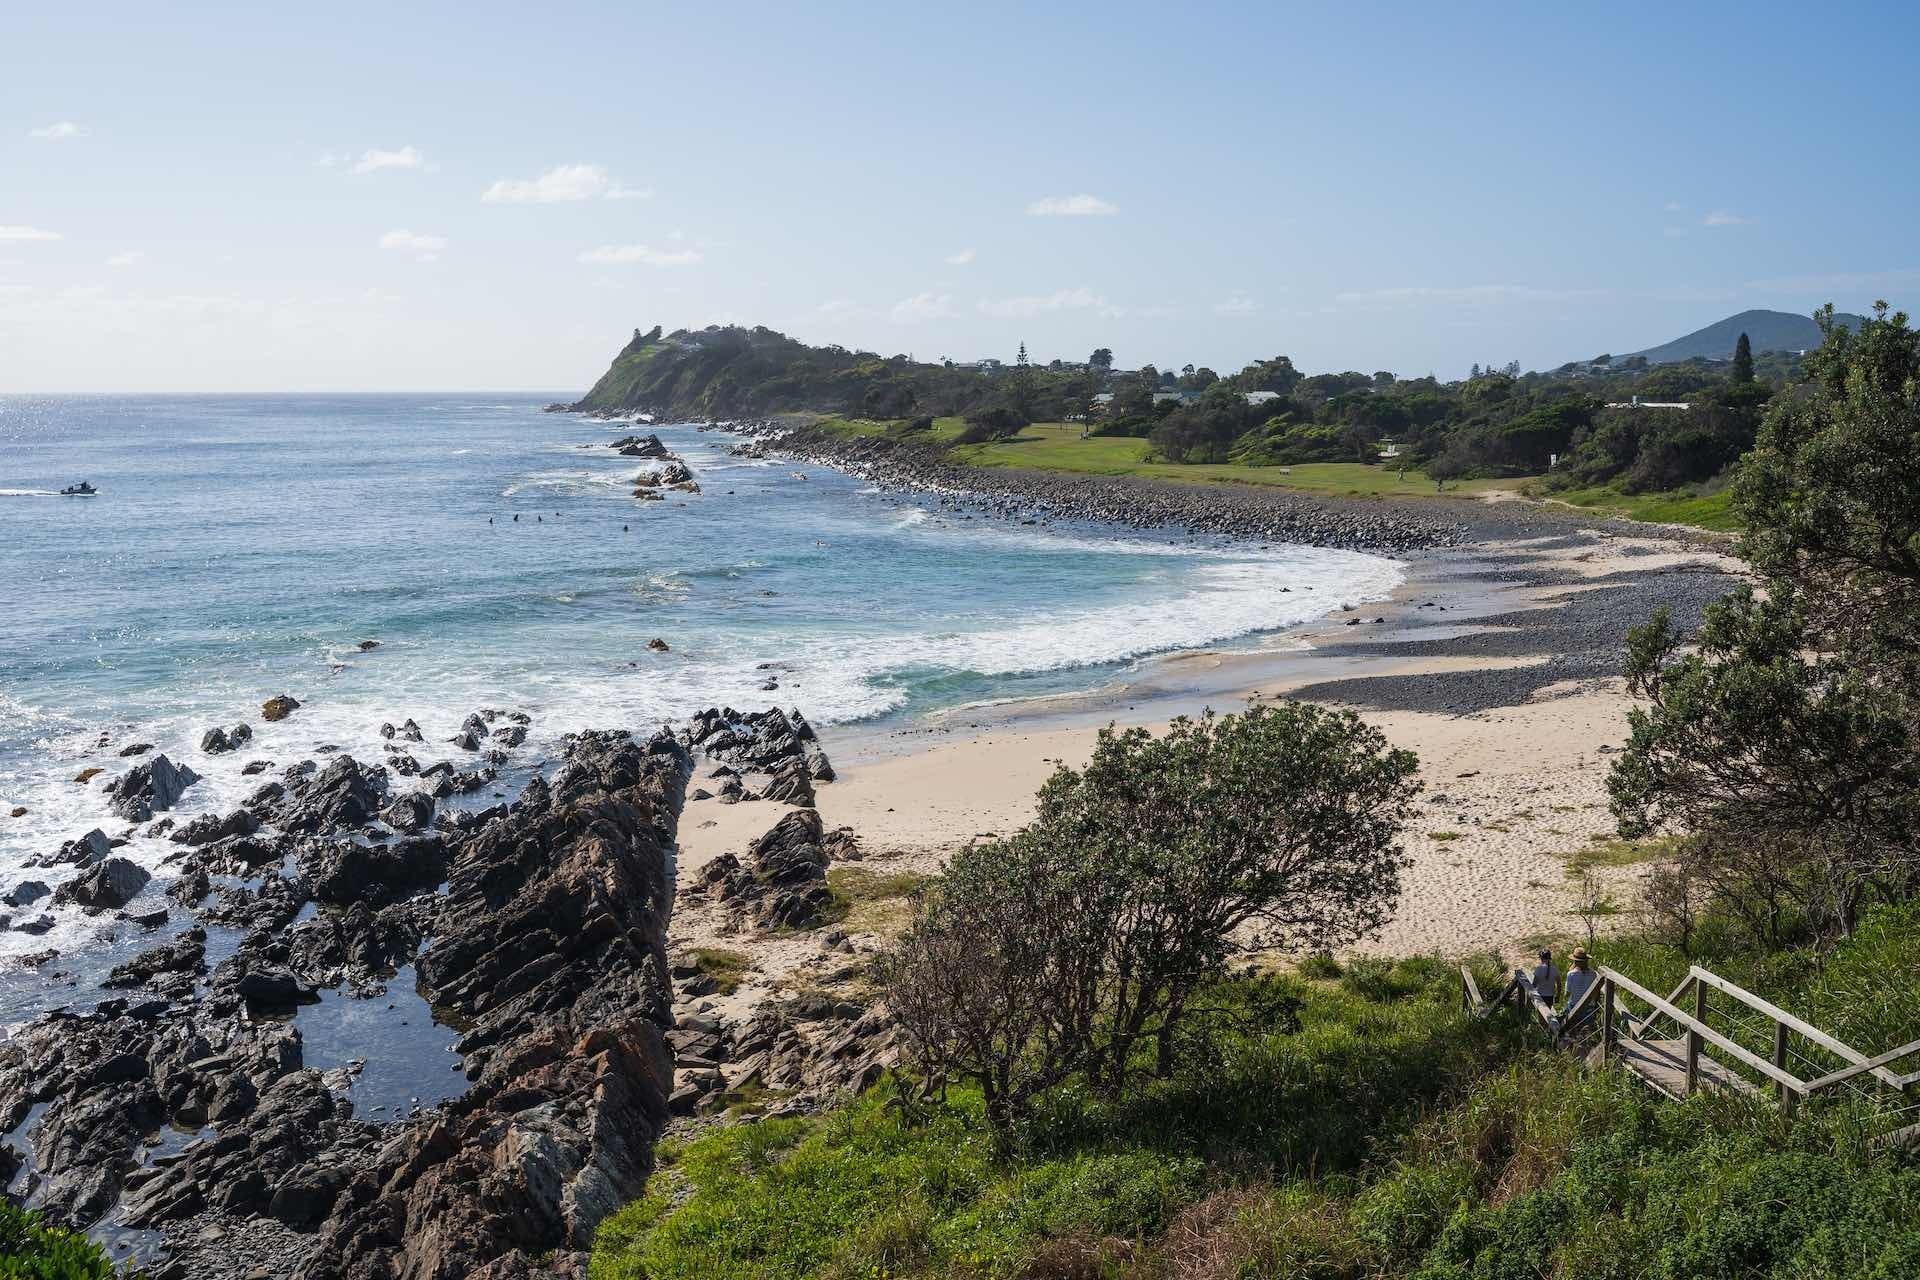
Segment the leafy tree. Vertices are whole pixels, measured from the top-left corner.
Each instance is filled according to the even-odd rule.
[[[1731,381],[1736,384],[1751,384],[1754,378],[1754,364],[1750,341],[1747,333],[1741,332],[1738,338],[1734,354]]]
[[[1114,358],[1111,349],[1103,347],[1094,350],[1090,357],[1089,362],[1091,366],[1104,372],[1112,368]]]
[[[1849,932],[1867,895],[1903,899],[1920,891],[1920,660],[1920,491],[1911,470],[1920,449],[1920,336],[1882,302],[1856,334],[1833,325],[1831,306],[1819,313],[1826,340],[1806,364],[1813,380],[1803,393],[1778,399],[1768,413],[1754,451],[1735,479],[1734,505],[1747,529],[1739,550],[1762,580],[1762,589],[1744,586],[1710,609],[1690,651],[1662,613],[1631,635],[1628,681],[1650,704],[1630,714],[1631,737],[1610,778],[1614,810],[1626,835],[1643,834],[1667,825],[1694,833],[1699,858],[1720,872],[1762,860],[1751,892],[1770,903],[1783,896],[1817,931]]]
[[[1202,986],[1221,977],[1233,957],[1250,944],[1316,951],[1370,936],[1392,916],[1406,864],[1398,836],[1417,790],[1417,761],[1350,713],[1290,702],[1256,707],[1243,714],[1175,720],[1158,739],[1143,729],[1103,730],[1085,770],[1059,769],[1041,790],[1035,822],[1011,840],[972,847],[955,856],[943,881],[921,899],[911,926],[881,966],[889,998],[916,1063],[939,1077],[974,1081],[987,1096],[989,1117],[1003,1134],[1040,1090],[1076,1076],[1107,1097],[1120,1097],[1143,1073],[1166,1075],[1177,1067],[1178,1032]]]

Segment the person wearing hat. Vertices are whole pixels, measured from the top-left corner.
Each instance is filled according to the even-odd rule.
[[[1552,951],[1548,949],[1541,949],[1538,954],[1539,963],[1535,967],[1532,974],[1531,985],[1535,995],[1548,1006],[1552,1006],[1557,995],[1559,979],[1560,975],[1554,965]]]
[[[1593,984],[1595,977],[1590,956],[1584,947],[1576,947],[1570,955],[1571,967],[1566,975],[1566,1000],[1562,1010],[1562,1017],[1575,1006]]]

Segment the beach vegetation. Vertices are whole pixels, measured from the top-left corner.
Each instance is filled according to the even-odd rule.
[[[103,1251],[83,1234],[47,1224],[38,1213],[20,1208],[0,1197],[0,1280],[121,1280],[121,1274]]]
[[[1236,715],[1177,719],[1157,738],[1143,729],[1103,730],[1085,769],[1060,768],[1040,790],[1036,819],[1016,836],[965,848],[926,893],[884,965],[884,987],[916,1071],[929,1081],[963,1083],[979,1090],[988,1122],[1003,1140],[1028,1121],[1039,1095],[1072,1081],[1108,1100],[1124,1099],[1146,1078],[1168,1078],[1186,1055],[1196,1025],[1224,1015],[1200,997],[1237,956],[1254,946],[1313,951],[1371,936],[1393,915],[1405,864],[1398,835],[1415,791],[1416,760],[1351,714],[1299,703],[1265,704]],[[1283,1023],[1287,996],[1276,986],[1271,1017]]]
[[[665,1148],[647,1195],[603,1224],[590,1271],[593,1280],[690,1280],[694,1277],[1110,1277],[1119,1280],[1231,1277],[1446,1278],[1553,1275],[1568,1280],[1803,1280],[1907,1276],[1920,1266],[1920,1158],[1873,1140],[1872,1117],[1844,1101],[1785,1115],[1763,1100],[1706,1092],[1680,1104],[1660,1099],[1624,1072],[1594,1071],[1528,1037],[1516,1019],[1465,1017],[1451,965],[1418,959],[1356,963],[1353,982],[1284,979],[1299,1005],[1290,1031],[1228,1018],[1207,1024],[1207,1052],[1119,1101],[1071,1083],[1049,1094],[1011,1144],[995,1143],[979,1091],[955,1084],[941,1101],[885,1081],[864,1097],[816,1116],[725,1127]],[[1838,946],[1766,953],[1714,931],[1713,968],[1857,1045],[1894,1045],[1920,1037],[1920,995],[1907,983],[1890,999],[1886,976],[1920,967],[1920,920],[1913,907],[1876,909]],[[1594,954],[1664,990],[1698,959],[1643,935],[1599,938]],[[1208,1002],[1234,1008],[1270,980],[1232,973],[1209,989]],[[1471,961],[1484,986],[1500,971],[1490,957]]]
[[[723,994],[733,994],[743,982],[751,966],[751,957],[740,951],[714,947],[695,947],[687,953],[700,972],[715,981],[717,990]]]
[[[1856,331],[1828,323],[1826,343],[1806,360],[1813,380],[1797,394],[1776,401],[1733,487],[1733,501],[1746,531],[1737,548],[1756,576],[1707,610],[1697,635],[1682,636],[1663,609],[1630,636],[1628,685],[1646,704],[1630,713],[1631,736],[1610,774],[1611,798],[1623,836],[1686,832],[1662,873],[1664,893],[1700,896],[1743,921],[1765,945],[1848,935],[1870,901],[1903,902],[1920,894],[1920,847],[1913,835],[1920,812],[1920,558],[1920,487],[1911,483],[1910,464],[1920,446],[1920,335],[1882,304]]]

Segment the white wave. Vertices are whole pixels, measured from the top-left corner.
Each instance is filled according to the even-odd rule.
[[[25,489],[5,488],[0,490],[0,497],[54,497],[63,496],[55,491],[47,490]]]

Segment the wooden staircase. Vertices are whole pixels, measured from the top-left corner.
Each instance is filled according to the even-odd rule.
[[[1663,998],[1614,968],[1595,966],[1595,981],[1575,1004],[1559,1015],[1534,992],[1525,973],[1517,968],[1496,994],[1484,999],[1469,969],[1461,965],[1463,1008],[1476,1017],[1487,1018],[1509,1009],[1547,1033],[1556,1045],[1580,1056],[1592,1066],[1621,1066],[1662,1095],[1676,1100],[1707,1089],[1770,1097],[1790,1113],[1809,1099],[1847,1096],[1866,1103],[1884,1120],[1882,1141],[1920,1142],[1920,1040],[1872,1057],[1719,976],[1695,965],[1673,993]],[[1894,1069],[1909,1057],[1916,1060],[1904,1075]]]

